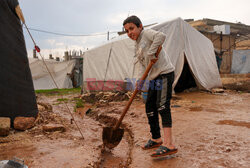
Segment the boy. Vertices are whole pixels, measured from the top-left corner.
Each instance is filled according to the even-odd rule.
[[[148,80],[150,80],[150,85],[146,102],[146,111],[148,122],[150,126],[150,130],[152,137],[145,145],[143,148],[144,150],[153,148],[158,147],[158,149],[150,156],[155,157],[162,156],[177,153],[177,150],[172,142],[172,133],[171,129],[172,125],[170,102],[172,95],[172,86],[174,79],[174,67],[171,62],[167,54],[162,50],[157,58],[155,58],[155,54],[159,46],[161,46],[164,42],[166,37],[163,33],[152,30],[153,29],[143,30],[142,24],[140,20],[137,16],[131,16],[124,20],[123,25],[128,36],[130,38],[136,42],[136,55],[138,60],[140,64],[140,73],[141,77],[150,61],[152,61],[155,63],[152,68],[148,75]],[[159,112],[162,119],[163,133],[164,131],[163,141],[162,141],[160,132],[159,121]],[[135,87],[139,89],[139,85]]]

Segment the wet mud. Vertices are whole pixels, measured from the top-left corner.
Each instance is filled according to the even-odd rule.
[[[223,83],[223,87],[227,89],[239,91],[241,92],[241,91],[250,93],[250,73],[246,74],[224,74],[224,75],[221,79]]]
[[[250,128],[250,122],[237,121],[231,120],[220,120],[218,123],[218,124],[225,125],[239,126],[244,127]]]
[[[95,162],[95,165],[98,165],[98,167],[105,168],[115,167],[120,168],[124,168],[128,167],[131,163],[131,154],[134,143],[133,136],[133,134],[129,127],[127,123],[122,123],[120,127],[120,128],[125,130],[125,132],[123,136],[123,138],[119,144],[119,145],[112,149],[109,149],[103,145],[101,150],[101,154],[99,157],[99,161]],[[103,127],[114,127],[114,126],[117,122],[121,114],[122,110],[118,110],[117,108],[111,108],[111,109],[106,107],[105,109],[97,109],[92,111],[87,115],[89,116],[103,125]]]
[[[118,146],[111,150],[104,148],[102,140],[102,129],[106,126],[112,126],[115,124],[127,102],[123,101],[107,102],[88,104],[82,109],[74,109],[75,102],[72,101],[75,95],[69,95],[67,103],[73,113],[75,119],[83,133],[84,139],[81,136],[65,107],[62,102],[58,102],[58,96],[39,96],[39,101],[47,105],[47,109],[40,116],[35,127],[27,131],[22,132],[11,130],[9,137],[0,137],[0,160],[7,160],[16,157],[23,159],[26,165],[32,168],[45,168],[43,167],[56,168],[60,167],[70,168],[113,167],[150,168],[154,167],[161,168],[212,167],[233,168],[235,167],[248,168],[250,164],[250,146],[249,125],[250,93],[245,93],[227,90],[220,94],[212,94],[208,92],[196,91],[174,95],[172,102],[173,136],[174,143],[178,149],[178,153],[171,156],[167,156],[159,158],[151,158],[150,156],[154,149],[148,150],[144,150],[141,148],[147,141],[150,137],[149,127],[142,100],[136,99],[130,108],[123,121],[121,127],[125,129],[125,133],[122,140]],[[42,131],[42,126],[49,123],[61,124],[65,126],[67,132],[46,132]]]

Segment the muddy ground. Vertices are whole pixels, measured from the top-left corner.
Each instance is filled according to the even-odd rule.
[[[80,168],[95,167],[110,168],[114,167],[149,168],[166,168],[207,167],[248,168],[250,164],[250,96],[249,91],[236,91],[227,89],[222,93],[212,93],[200,91],[190,91],[181,93],[174,95],[172,102],[173,134],[175,144],[179,150],[177,154],[170,156],[153,159],[150,156],[154,149],[145,151],[140,148],[150,137],[144,106],[141,99],[137,98],[133,103],[123,122],[122,126],[125,130],[125,134],[120,144],[112,150],[104,149],[102,142],[102,128],[116,122],[127,102],[128,101],[99,101],[93,105],[85,102],[85,107],[74,111],[76,94],[63,96],[81,130],[83,138],[72,120],[62,100],[61,96],[52,96],[38,95],[38,101],[48,105],[46,110],[41,111],[35,127],[24,132],[12,130],[8,137],[0,137],[0,160],[8,160],[17,157],[21,159],[31,168]],[[44,132],[41,127],[49,123],[63,124],[67,132]]]

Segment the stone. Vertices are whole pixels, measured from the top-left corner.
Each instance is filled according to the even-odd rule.
[[[42,111],[47,110],[48,111],[52,111],[52,106],[49,104],[44,103],[40,102],[37,103],[39,112],[41,110]],[[39,108],[40,106],[40,110]]]
[[[10,118],[6,117],[0,117],[0,136],[8,136],[9,134],[11,121]]]
[[[231,152],[231,150],[232,149],[228,148],[227,147],[226,152]]]
[[[43,126],[43,131],[48,132],[55,132],[56,131],[65,132],[66,130],[64,126],[60,124],[48,124]]]
[[[24,131],[28,129],[33,127],[35,122],[35,118],[33,117],[16,117],[14,121],[14,127],[15,129]]]
[[[38,106],[38,110],[41,111],[45,111],[47,109],[45,107],[39,104],[36,106]]]
[[[224,89],[222,88],[214,88],[210,91],[213,93],[224,93]]]

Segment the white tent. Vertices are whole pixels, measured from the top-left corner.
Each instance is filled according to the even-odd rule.
[[[151,27],[154,29],[165,33],[167,37],[163,45],[163,48],[170,57],[172,62],[175,67],[175,80],[173,86],[174,88],[181,75],[185,59],[186,58],[196,83],[199,88],[209,90],[212,88],[222,86],[214,52],[214,48],[212,42],[207,38],[180,18],[179,18]],[[84,54],[83,73],[83,85],[84,91],[112,89],[120,88],[119,85],[116,81],[125,81],[126,78],[132,78],[136,76],[137,72],[137,67],[134,63],[136,59],[135,56],[135,42],[131,40],[124,35],[117,39],[109,42],[103,45],[88,51]],[[103,80],[106,84],[103,88]]]
[[[70,74],[72,71],[75,65],[75,60],[60,62],[53,60],[45,60],[45,62],[50,72],[55,80],[55,81],[59,88],[72,88],[72,82],[68,74]],[[42,60],[31,58],[29,58],[29,64],[31,71],[34,86],[35,90],[44,89],[52,89],[57,88],[47,70]]]

